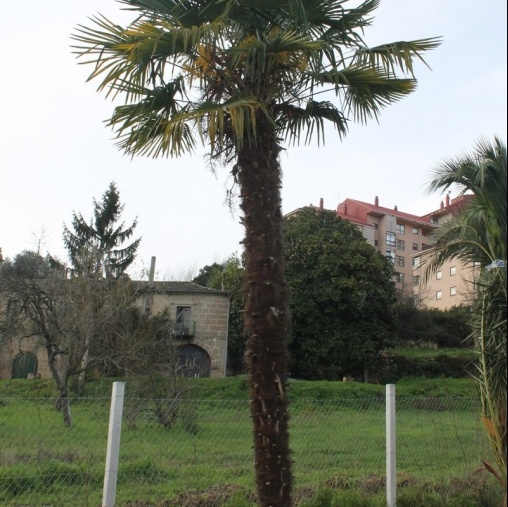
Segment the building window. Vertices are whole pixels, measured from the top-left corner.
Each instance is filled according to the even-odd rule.
[[[422,243],[422,250],[426,250],[430,248],[431,248],[432,245],[424,243]]]
[[[404,267],[405,262],[405,258],[402,256],[396,256],[396,265],[400,267]]]
[[[378,229],[378,223],[372,223],[372,226],[375,228],[373,229]]]
[[[420,266],[420,257],[417,256],[417,257],[412,258],[412,265],[415,269],[416,268]]]
[[[418,275],[416,275],[412,277],[413,284],[418,285],[420,280],[420,276]]]
[[[420,234],[419,233],[419,229],[415,227],[412,228],[412,233],[416,235]]]
[[[176,316],[175,323],[174,334],[178,336],[192,336],[194,330],[191,321],[191,306],[176,306]]]
[[[402,273],[397,272],[395,275],[395,279],[397,283],[399,283],[403,284],[404,282],[404,274]]]
[[[412,250],[414,251],[418,251],[418,243],[412,243]]]
[[[442,291],[440,290],[438,291],[436,291],[436,299],[438,300],[442,299]]]
[[[374,246],[378,246],[378,240],[374,240]]]
[[[396,239],[396,248],[399,250],[404,251],[405,249],[405,241],[403,240],[398,239],[397,241]]]
[[[452,266],[451,268],[450,266],[450,276],[452,276],[456,275],[456,266]]]
[[[395,233],[391,232],[386,232],[386,245],[389,246],[395,246],[396,242],[396,238]]]
[[[395,251],[390,249],[387,249],[386,252],[386,257],[394,263],[395,261]]]
[[[453,286],[451,287],[450,288],[450,296],[455,296],[457,293],[456,288],[457,287]]]
[[[402,235],[405,234],[405,225],[401,224],[396,224],[396,231],[397,233]]]
[[[436,279],[438,280],[442,279],[442,271],[440,270],[436,272]]]

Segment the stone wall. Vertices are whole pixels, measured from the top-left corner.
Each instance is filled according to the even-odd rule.
[[[218,294],[196,293],[194,294],[154,294],[149,296],[148,305],[152,313],[156,314],[168,309],[172,321],[176,320],[177,307],[186,306],[191,308],[191,321],[195,324],[193,336],[183,341],[203,348],[211,358],[211,377],[220,377],[225,376],[226,364],[229,305],[228,294]]]

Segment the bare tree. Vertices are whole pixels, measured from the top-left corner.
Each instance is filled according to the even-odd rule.
[[[0,271],[0,297],[5,315],[0,322],[3,339],[20,340],[29,337],[35,338],[46,351],[47,362],[59,394],[57,408],[62,411],[63,419],[66,425],[72,424],[69,402],[69,380],[83,371],[83,357],[93,348],[94,357],[89,357],[88,368],[101,363],[110,350],[106,337],[119,335],[119,324],[131,310],[136,296],[134,288],[127,280],[99,280],[93,277],[83,277],[67,278],[65,270],[53,266],[49,257],[45,258],[34,252],[24,252],[15,257],[14,262],[3,262]],[[98,346],[100,341],[104,345],[102,349]]]

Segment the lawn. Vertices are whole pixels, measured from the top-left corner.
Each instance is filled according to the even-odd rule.
[[[238,397],[244,386],[244,379],[226,380],[224,390],[214,389],[214,396],[189,399],[180,406],[180,412],[173,427],[165,428],[154,420],[151,402],[138,399],[127,391],[121,442],[117,505],[126,505],[129,501],[167,498],[190,489],[233,484],[253,490],[251,427],[246,399],[226,399],[235,392]],[[101,502],[110,400],[105,395],[71,400],[74,423],[70,428],[64,427],[60,415],[54,408],[54,400],[46,396],[28,397],[19,383],[13,390],[0,384],[0,504],[11,507],[52,505],[56,506],[97,507]],[[296,488],[317,488],[339,475],[355,479],[384,474],[385,458],[385,439],[383,387],[349,383],[291,383],[291,444],[293,451]],[[447,484],[454,478],[461,478],[481,466],[481,459],[490,457],[485,437],[479,422],[479,407],[476,399],[469,397],[452,397],[446,394],[446,382],[441,386],[417,382],[420,396],[413,396],[409,385],[400,385],[397,403],[397,470],[413,477]],[[208,381],[201,384],[201,396],[212,384]]]

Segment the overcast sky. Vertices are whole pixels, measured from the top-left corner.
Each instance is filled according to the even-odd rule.
[[[4,257],[13,257],[24,249],[34,249],[42,237],[42,251],[66,259],[62,241],[62,223],[70,224],[73,210],[91,218],[93,197],[99,200],[111,181],[116,181],[124,207],[125,224],[138,217],[137,234],[143,237],[137,262],[131,273],[136,278],[155,255],[157,259],[157,279],[181,279],[196,273],[204,265],[225,260],[231,254],[241,250],[239,243],[243,236],[237,209],[232,213],[224,201],[231,182],[226,168],[212,175],[202,153],[179,159],[156,160],[141,158],[132,160],[115,149],[112,132],[102,123],[112,112],[112,103],[96,93],[97,82],[84,83],[91,68],[78,65],[71,51],[70,35],[78,24],[88,24],[87,18],[99,12],[121,25],[133,16],[121,11],[122,4],[109,0],[52,0],[45,2],[30,0],[26,2],[4,2],[0,19],[0,44],[2,48],[0,142],[0,244]],[[284,213],[324,199],[325,207],[334,209],[345,197],[372,202],[377,194],[381,205],[420,215],[436,209],[442,196],[425,193],[432,169],[443,160],[469,150],[480,136],[492,139],[496,134],[506,143],[507,133],[507,16],[505,0],[382,0],[372,26],[364,34],[368,45],[442,35],[443,45],[426,56],[431,69],[417,65],[418,91],[382,112],[379,124],[372,122],[368,126],[352,125],[345,141],[329,135],[325,146],[292,147],[282,153]]]

